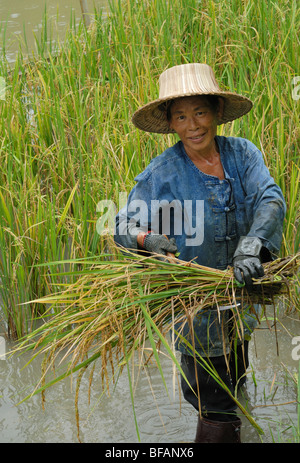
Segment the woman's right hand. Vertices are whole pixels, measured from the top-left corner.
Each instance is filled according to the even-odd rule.
[[[138,243],[141,248],[153,253],[159,254],[168,255],[168,253],[175,255],[178,250],[176,244],[175,238],[168,239],[165,235],[155,234],[151,232],[147,234],[141,231],[137,238]]]

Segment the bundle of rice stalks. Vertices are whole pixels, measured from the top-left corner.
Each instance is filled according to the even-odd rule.
[[[25,338],[19,345],[19,349],[33,349],[43,352],[57,352],[67,349],[65,356],[70,358],[70,371],[81,365],[86,365],[100,356],[102,357],[102,371],[105,376],[107,360],[120,362],[129,356],[148,340],[155,348],[154,333],[160,342],[166,343],[166,335],[176,320],[190,320],[204,309],[226,305],[249,304],[259,303],[270,304],[276,295],[285,295],[291,299],[293,294],[292,289],[296,283],[300,260],[300,254],[280,259],[264,264],[265,276],[254,282],[253,292],[249,293],[235,281],[232,268],[223,271],[205,267],[192,262],[188,263],[179,259],[168,261],[157,260],[157,256],[149,257],[141,256],[134,253],[116,256],[108,253],[95,262],[84,260],[77,261],[81,268],[74,283],[64,288],[58,293],[34,301],[35,303],[52,304],[47,314],[51,317]],[[60,272],[61,277],[65,277],[65,272]]]
[[[62,290],[58,293],[34,301],[35,303],[50,304],[48,321],[43,313],[43,324],[26,337],[18,346],[18,351],[33,349],[36,353],[46,353],[41,383],[34,393],[40,392],[74,372],[80,370],[79,381],[84,370],[97,359],[101,358],[102,388],[108,388],[116,367],[121,370],[136,350],[145,354],[144,346],[147,342],[159,368],[159,345],[163,345],[180,372],[181,368],[176,359],[174,345],[170,346],[166,336],[177,321],[191,323],[195,315],[208,308],[229,305],[238,307],[237,302],[248,305],[259,302],[266,304],[273,302],[275,295],[283,294],[291,298],[295,285],[300,262],[300,254],[276,260],[264,265],[265,276],[254,283],[254,291],[250,294],[235,281],[232,268],[223,271],[205,267],[192,262],[188,263],[175,258],[170,261],[158,260],[156,256],[147,257],[127,252],[126,255],[106,254],[95,262],[88,260],[77,260],[79,271],[70,273],[75,283],[68,285],[62,282]],[[45,384],[46,370],[53,367],[58,354],[61,360],[68,359],[68,363],[63,374]],[[71,261],[53,262],[56,267]],[[66,278],[66,272],[59,272],[62,278]],[[238,317],[243,317],[237,309]]]

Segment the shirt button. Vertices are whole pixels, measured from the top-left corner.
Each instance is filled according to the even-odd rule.
[[[228,207],[226,207],[224,208],[225,212],[229,212],[230,210],[230,208]]]
[[[229,241],[232,239],[228,236],[226,236],[226,240]]]

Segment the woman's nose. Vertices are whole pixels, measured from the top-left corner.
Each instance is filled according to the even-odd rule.
[[[196,130],[199,126],[199,122],[196,117],[191,117],[189,121],[189,130]]]

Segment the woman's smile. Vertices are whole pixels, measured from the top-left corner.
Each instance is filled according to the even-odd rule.
[[[190,141],[191,139],[192,141],[197,143],[203,141],[204,138],[206,134],[206,132],[204,133],[203,134],[192,137],[189,137]]]

